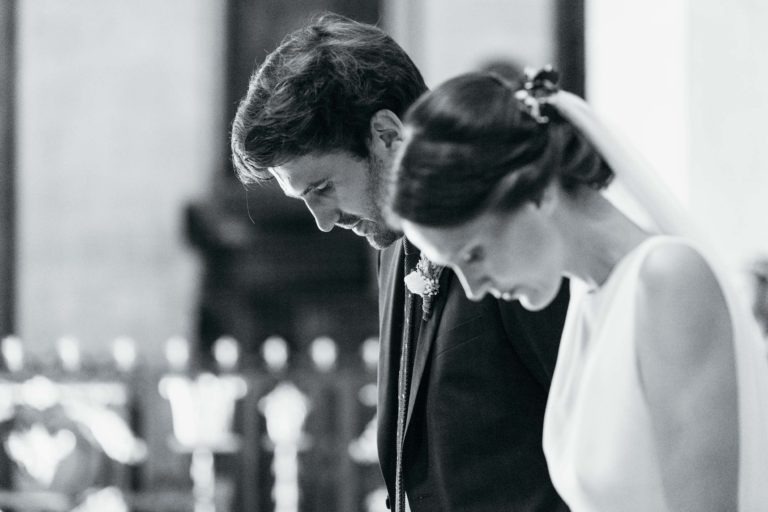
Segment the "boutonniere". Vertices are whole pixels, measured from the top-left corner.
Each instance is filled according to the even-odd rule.
[[[436,297],[439,291],[439,278],[443,268],[431,262],[422,254],[414,270],[404,277],[404,281],[409,291],[413,294],[421,295],[422,301],[423,319],[428,320],[431,315],[433,299]]]

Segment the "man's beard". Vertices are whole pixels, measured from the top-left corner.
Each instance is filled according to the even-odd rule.
[[[368,170],[369,174],[367,194],[368,199],[375,209],[375,218],[371,225],[370,232],[365,235],[368,242],[371,246],[378,250],[385,249],[401,238],[402,234],[391,229],[383,218],[384,185],[386,182],[386,172],[385,163],[372,152],[368,160]]]
[[[385,249],[401,238],[401,234],[394,231],[390,230],[383,225],[377,225],[378,230],[366,235],[366,239],[371,246],[378,250],[382,250]]]

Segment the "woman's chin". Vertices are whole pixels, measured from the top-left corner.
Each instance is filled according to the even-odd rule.
[[[533,312],[541,311],[543,309],[547,306],[547,303],[543,303],[540,301],[532,300],[529,296],[525,295],[518,298],[519,302],[526,310]]]
[[[546,308],[554,300],[557,295],[558,289],[553,293],[545,295],[537,291],[521,294],[518,298],[521,305],[527,310],[533,312],[537,312]]]

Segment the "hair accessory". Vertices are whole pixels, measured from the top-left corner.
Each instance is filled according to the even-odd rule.
[[[559,91],[558,80],[559,82],[559,74],[551,65],[547,65],[538,70],[531,68],[526,68],[525,71],[526,78],[522,88],[515,93],[515,97],[519,100],[524,109],[540,124],[546,124],[550,118],[542,113],[542,105],[546,103],[549,97]]]

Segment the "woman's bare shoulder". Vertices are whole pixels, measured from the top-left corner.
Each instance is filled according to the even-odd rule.
[[[642,391],[647,402],[657,441],[657,454],[661,461],[662,478],[671,502],[684,508],[692,504],[694,510],[731,510],[736,499],[738,458],[738,417],[735,367],[730,314],[719,282],[709,263],[699,251],[686,243],[664,242],[651,247],[639,269],[636,303],[635,345]]]
[[[712,268],[700,251],[686,243],[671,242],[658,244],[649,251],[642,263],[638,273],[637,308],[638,328],[648,333],[646,345],[640,350],[656,352],[665,356],[675,356],[687,358],[694,353],[700,357],[704,348],[711,343],[720,344],[723,338],[730,338],[730,317],[722,288]]]
[[[643,260],[639,272],[639,283],[642,288],[658,297],[691,294],[704,289],[709,286],[719,289],[719,285],[710,265],[701,253],[694,247],[681,241],[661,243],[656,245],[650,249]]]

